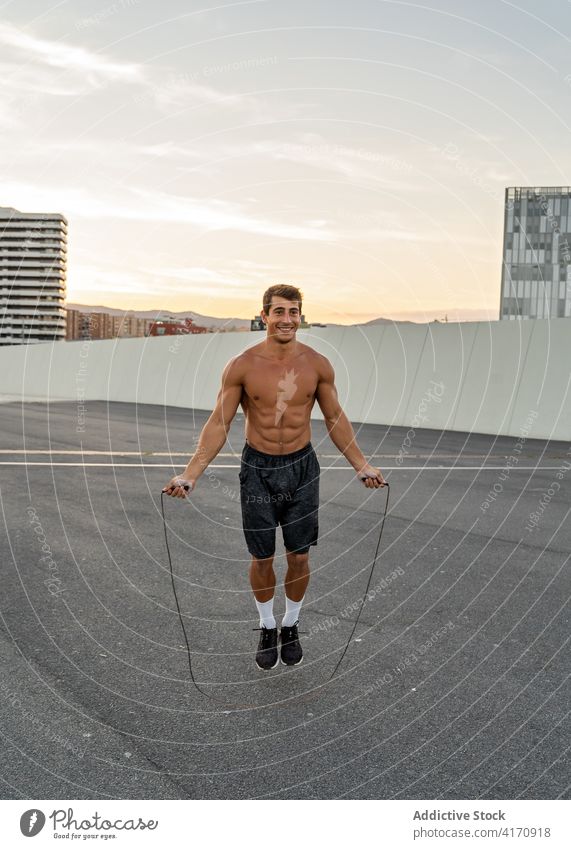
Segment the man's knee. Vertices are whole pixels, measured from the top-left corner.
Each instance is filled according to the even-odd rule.
[[[252,556],[252,567],[262,572],[267,571],[273,566],[274,556],[273,554],[267,557],[259,558],[253,555]]]
[[[309,561],[309,550],[303,552],[293,552],[287,551],[288,564],[295,569],[298,569],[302,570],[307,568]]]

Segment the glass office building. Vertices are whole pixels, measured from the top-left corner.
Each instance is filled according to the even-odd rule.
[[[571,317],[571,187],[510,187],[505,190],[504,235],[500,319],[517,319]]]

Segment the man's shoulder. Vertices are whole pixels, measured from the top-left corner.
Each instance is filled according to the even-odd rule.
[[[237,354],[228,361],[225,368],[226,372],[236,380],[243,382],[248,372],[255,368],[259,368],[263,360],[264,346],[263,342],[254,345]]]
[[[265,346],[263,341],[249,347],[234,357],[234,361],[239,365],[243,367],[250,365],[255,358],[263,354]]]
[[[328,358],[324,355],[309,346],[304,346],[307,350],[307,355],[310,359],[313,365],[321,376],[327,376],[333,371],[332,366]]]
[[[233,356],[226,364],[223,371],[223,379],[224,379],[233,383],[243,383],[248,366],[248,351],[245,351]]]
[[[300,347],[300,354],[305,354],[314,364],[319,365],[325,365],[329,363],[329,361],[326,357],[310,346],[303,343],[297,343]]]

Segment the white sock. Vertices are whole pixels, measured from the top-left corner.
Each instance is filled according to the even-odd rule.
[[[304,597],[298,602],[292,601],[286,595],[286,612],[282,621],[282,626],[291,627],[298,621],[299,616],[299,612],[303,603]]]
[[[276,621],[273,615],[273,610],[274,596],[269,601],[262,603],[255,600],[258,610],[260,618],[260,627],[265,627],[271,629],[276,628]]]

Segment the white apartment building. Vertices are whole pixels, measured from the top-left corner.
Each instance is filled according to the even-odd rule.
[[[0,207],[0,345],[7,345],[66,340],[66,315],[64,307],[66,289],[67,221],[62,214],[24,213],[10,207]]]

